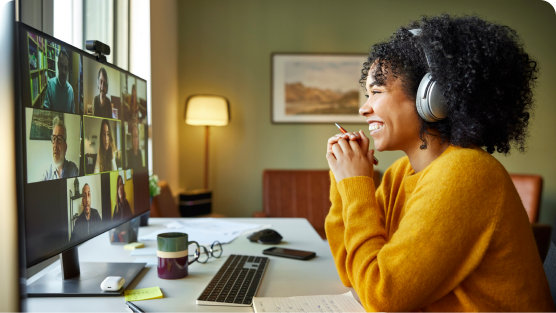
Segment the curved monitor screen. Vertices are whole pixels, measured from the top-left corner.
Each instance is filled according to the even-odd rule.
[[[94,56],[20,23],[18,31],[19,63],[19,95],[22,108],[20,133],[22,177],[27,267],[33,265],[73,247],[149,210],[148,162],[147,155],[147,84],[145,80],[112,65],[98,61]]]

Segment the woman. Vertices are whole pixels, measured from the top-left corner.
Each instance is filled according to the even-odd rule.
[[[129,203],[126,197],[125,187],[122,176],[118,174],[117,182],[116,204],[114,208],[113,215],[113,219],[123,219],[132,215],[131,208]]]
[[[472,17],[457,18],[444,15],[439,17],[423,18],[406,28],[402,26],[388,41],[373,45],[362,72],[361,83],[365,85],[368,99],[359,110],[369,125],[370,134],[378,151],[402,150],[406,155],[387,168],[379,187],[375,188],[372,177],[374,151],[369,149],[370,141],[363,132],[340,134],[328,139],[327,160],[331,170],[330,210],[325,223],[327,236],[341,280],[357,292],[366,310],[393,311],[550,311],[554,308],[540,259],[525,210],[506,170],[490,153],[508,153],[512,142],[522,151],[532,102],[531,88],[537,70],[536,65],[522,49],[513,30]],[[416,110],[416,94],[421,80],[428,71],[438,85],[444,104],[437,121],[425,121]]]
[[[102,120],[100,131],[99,139],[100,143],[96,161],[94,173],[116,170],[117,168],[115,157],[116,152],[117,153],[112,134],[111,128],[109,124],[108,120]]]
[[[102,117],[111,118],[113,117],[112,105],[111,100],[107,97],[108,85],[108,77],[106,69],[103,67],[101,67],[98,72],[97,77],[97,83],[99,94],[94,97],[94,115]]]

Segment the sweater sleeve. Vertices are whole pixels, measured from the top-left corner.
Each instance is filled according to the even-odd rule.
[[[339,276],[342,282],[346,286],[351,287],[351,283],[348,278],[345,266],[346,252],[344,241],[344,232],[345,230],[342,213],[342,201],[337,189],[337,183],[331,170],[330,173],[330,198],[331,206],[328,214],[325,220],[325,228],[326,234]]]
[[[436,173],[432,172],[422,176],[411,193],[398,192],[407,197],[402,205],[403,216],[396,231],[388,238],[385,226],[385,211],[378,206],[375,194],[368,190],[375,190],[371,177],[355,177],[344,179],[338,183],[338,190],[344,205],[344,228],[345,270],[349,279],[367,310],[390,311],[407,311],[419,309],[447,294],[477,267],[489,244],[496,225],[493,212],[497,205],[498,198],[486,195],[496,192],[496,177],[490,177],[489,182],[480,186],[476,183],[484,171],[480,169],[470,170],[463,168],[455,173],[446,174],[446,168],[439,167]]]

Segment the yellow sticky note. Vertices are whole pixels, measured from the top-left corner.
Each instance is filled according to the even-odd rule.
[[[139,242],[134,242],[124,245],[124,249],[127,250],[133,250],[135,249],[144,247],[144,244]]]
[[[164,298],[161,289],[158,287],[151,287],[149,288],[136,289],[130,290],[125,290],[124,292],[126,302],[127,301],[135,301]]]

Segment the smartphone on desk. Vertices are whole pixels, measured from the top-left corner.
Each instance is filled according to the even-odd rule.
[[[301,260],[308,260],[316,256],[316,253],[311,251],[300,250],[294,249],[289,249],[277,247],[272,247],[267,249],[263,250],[263,254],[268,255],[283,257],[296,259]]]

